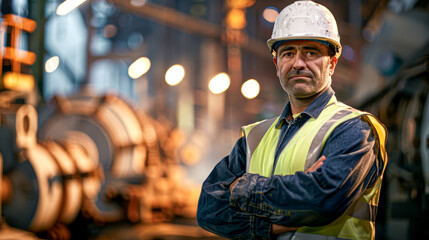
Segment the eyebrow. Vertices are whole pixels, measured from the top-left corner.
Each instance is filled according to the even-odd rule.
[[[290,46],[286,46],[281,49],[280,48],[279,55],[286,51],[294,50],[297,48],[291,45]]]
[[[312,50],[320,52],[322,52],[320,48],[316,46],[309,45],[306,45],[302,46],[302,49],[307,50]],[[292,45],[288,46],[283,47],[285,48],[280,49],[279,54],[279,55],[284,52],[287,51],[293,50],[297,49],[297,47]]]
[[[319,47],[311,46],[303,46],[303,49],[306,50],[313,50],[321,52],[321,49]]]

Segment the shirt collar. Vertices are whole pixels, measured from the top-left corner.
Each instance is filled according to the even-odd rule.
[[[314,100],[301,114],[307,115],[313,118],[317,118],[335,93],[331,87],[330,87]],[[289,100],[288,102],[283,110],[282,114],[280,115],[279,120],[276,125],[276,129],[277,128],[285,121],[289,124],[293,119]]]

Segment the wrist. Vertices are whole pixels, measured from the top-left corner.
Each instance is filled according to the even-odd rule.
[[[229,190],[231,194],[233,190],[236,185],[241,178],[240,176],[239,178],[235,179],[231,184],[229,187]]]
[[[289,227],[276,224],[272,224],[271,227],[271,235],[278,235],[287,232],[292,232],[297,230],[299,228],[295,227]]]

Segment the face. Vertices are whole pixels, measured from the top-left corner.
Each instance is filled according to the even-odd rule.
[[[295,40],[285,42],[278,47],[276,56],[273,60],[276,66],[278,76],[282,87],[288,93],[289,97],[300,99],[311,98],[329,87],[331,83],[331,77],[333,74],[337,61],[336,57],[330,57],[328,47],[318,42],[306,40]]]

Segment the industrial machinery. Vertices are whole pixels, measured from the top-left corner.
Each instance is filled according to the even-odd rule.
[[[367,48],[367,56],[364,60],[358,95],[367,95],[356,105],[377,115],[388,129],[387,149],[389,157],[389,163],[386,171],[377,219],[377,239],[427,239],[429,235],[425,222],[429,215],[429,34],[427,9],[416,9],[400,14],[386,13],[382,18],[376,39]]]
[[[175,216],[194,217],[198,190],[185,187],[186,180],[183,168],[175,156],[175,144],[170,137],[168,128],[133,107],[123,99],[113,94],[97,96],[85,90],[76,95],[66,98],[56,97],[51,107],[45,108],[39,115],[39,124],[37,110],[29,104],[3,104],[1,109],[0,148],[4,161],[4,174],[2,182],[2,199],[5,218],[10,226],[35,232],[48,232],[50,238],[55,239],[59,236],[70,235],[66,227],[80,215],[85,219],[98,223],[108,223],[122,221],[135,222],[153,222],[170,220]]]
[[[65,97],[56,96],[50,103],[38,110],[29,102],[34,93],[35,79],[31,74],[24,73],[28,66],[34,63],[35,57],[33,53],[18,48],[22,31],[32,32],[35,28],[35,21],[10,14],[5,15],[0,27],[2,39],[7,35],[8,42],[4,48],[2,43],[2,71],[0,91],[0,161],[2,177],[0,183],[2,214],[7,224],[12,227],[36,233],[44,238],[53,239],[88,238],[87,222],[92,222],[99,225],[122,221],[134,223],[145,223],[171,220],[175,216],[194,217],[199,188],[187,186],[184,169],[176,156],[178,145],[177,130],[172,129],[167,122],[159,122],[139,110],[123,97],[112,93],[97,95],[87,88],[83,88],[76,95]],[[0,236],[11,237],[9,228],[1,227]],[[17,235],[21,240],[25,234]],[[31,234],[25,238],[35,238]]]

